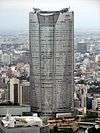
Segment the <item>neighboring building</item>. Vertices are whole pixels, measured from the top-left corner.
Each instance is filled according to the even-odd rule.
[[[34,111],[38,111],[42,113],[50,114],[54,112],[71,112],[73,109],[74,104],[73,103],[73,99],[74,83],[73,79],[74,59],[74,43],[73,45],[74,39],[74,13],[70,12],[68,8],[57,11],[42,11],[38,9],[34,9],[34,11],[30,12],[29,21],[29,40],[30,44],[31,62],[30,66],[31,70],[30,69],[31,81],[31,102]]]
[[[20,80],[16,78],[11,78],[7,83],[7,89],[5,90],[6,92],[5,91],[6,95],[6,99],[4,100],[9,101],[15,104],[26,105],[30,105],[30,92],[31,94],[30,89],[30,82],[29,82],[26,80]]]
[[[7,89],[5,89],[5,101],[10,101],[11,103],[23,105],[23,104],[26,105],[30,105],[30,92],[31,94],[30,87],[30,82],[26,80],[20,80],[17,78],[10,78],[9,80],[8,78],[7,85]]]
[[[1,124],[1,120],[0,123],[0,133],[20,133],[24,132],[25,133],[49,133],[49,127],[48,126],[44,126],[40,127],[39,126],[25,127],[18,127],[8,128],[4,128]]]
[[[7,86],[8,91],[7,89],[8,93],[8,97],[7,95],[9,101],[11,101],[13,103],[18,104],[19,102],[20,95],[19,92],[20,94],[19,85],[19,79],[15,78],[11,78],[8,83],[8,88]]]
[[[11,128],[7,129],[7,133],[23,133],[21,132],[28,133],[49,133],[49,128],[45,126],[46,127],[40,127],[34,126],[32,127],[25,127]]]
[[[29,114],[31,111],[31,107],[29,105],[19,106],[12,105],[11,107],[11,105],[7,105],[3,106],[5,105],[0,105],[0,116],[6,116],[7,112],[7,111],[13,116],[22,116],[24,114]]]
[[[22,82],[21,80],[20,87],[20,105],[24,105],[23,104],[25,105],[29,105],[30,103],[30,82],[29,82],[25,80],[23,80]]]

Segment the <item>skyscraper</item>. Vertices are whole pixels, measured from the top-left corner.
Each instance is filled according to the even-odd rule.
[[[73,96],[74,84],[73,79],[74,59],[74,50],[73,52],[74,46],[74,13],[70,12],[68,8],[66,8],[59,11],[41,11],[40,9],[36,9],[35,8],[33,12],[30,12],[29,19],[29,34],[31,62],[30,64],[31,66],[31,102],[34,110],[36,110],[43,113],[64,112],[70,112],[73,108]]]

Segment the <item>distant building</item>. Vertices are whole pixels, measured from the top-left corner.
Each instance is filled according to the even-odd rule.
[[[44,113],[49,114],[53,113],[54,112],[71,112],[73,109],[73,98],[74,82],[73,78],[74,62],[74,44],[73,46],[74,38],[74,13],[69,11],[70,10],[66,8],[59,11],[42,11],[38,9],[34,9],[34,11],[30,12],[29,21],[29,40],[30,44],[31,62],[31,71],[30,69],[31,79],[31,103],[33,107],[33,110]]]
[[[97,54],[95,57],[95,64],[96,62],[95,67],[96,65],[95,70],[95,76],[98,81],[100,81],[100,54]]]
[[[93,100],[92,101],[92,109],[95,110],[97,109],[97,100],[95,99]]]
[[[88,44],[85,42],[80,42],[78,43],[77,44],[77,52],[79,52],[83,54],[87,53],[87,48]]]
[[[80,108],[80,100],[79,99],[75,99],[74,102],[74,107],[76,108]]]
[[[95,44],[95,52],[96,54],[100,54],[100,41],[96,41]]]
[[[2,64],[2,54],[3,54],[1,49],[0,52],[0,67]]]
[[[100,64],[100,54],[97,54],[95,58],[95,61]]]
[[[93,97],[95,98],[92,100],[92,108],[94,111],[98,111],[98,115],[100,118],[100,93],[98,98],[98,95],[97,97]]]
[[[3,65],[9,65],[10,63],[10,55],[6,53],[2,53],[2,61]]]

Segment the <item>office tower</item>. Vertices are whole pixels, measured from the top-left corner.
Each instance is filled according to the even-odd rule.
[[[33,107],[33,109],[43,113],[48,113],[46,114],[57,112],[71,112],[73,108],[73,94],[74,86],[73,79],[74,59],[74,53],[73,49],[74,49],[73,43],[74,37],[74,16],[73,12],[70,12],[68,8],[66,8],[59,11],[42,11],[38,9],[34,9],[34,11],[30,12],[29,19],[29,34],[31,62],[30,63],[31,68],[30,72],[31,74],[30,78],[31,86],[31,103]]]

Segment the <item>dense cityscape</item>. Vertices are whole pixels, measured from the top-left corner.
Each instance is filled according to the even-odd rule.
[[[67,8],[62,9],[58,11],[43,11],[39,9],[35,8],[29,14],[29,31],[13,32],[0,32],[0,133],[20,133],[24,132],[35,133],[99,133],[100,131],[100,32],[97,30],[78,31],[74,31],[74,12]]]

